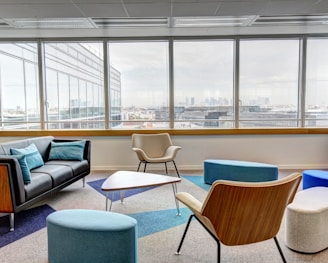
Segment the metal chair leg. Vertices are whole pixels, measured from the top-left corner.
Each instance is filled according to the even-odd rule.
[[[167,164],[165,161],[165,169],[166,175],[168,175]]]
[[[176,255],[180,255],[181,254],[180,251],[184,240],[189,227],[190,223],[192,219],[193,216],[194,218],[194,214],[193,214],[190,216],[185,229],[181,240],[178,248],[176,252],[175,253]]]
[[[172,160],[173,163],[175,167],[178,177],[180,178],[180,176],[176,165],[174,160]]]
[[[141,161],[140,160],[137,170],[138,173],[141,165]]]
[[[287,262],[282,251],[278,241],[276,237],[274,237],[274,240],[278,249],[282,259],[284,263],[288,263]]]
[[[146,168],[147,164],[145,161],[144,166],[144,172],[146,172]]]

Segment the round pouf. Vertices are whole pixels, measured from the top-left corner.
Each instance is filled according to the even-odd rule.
[[[303,171],[303,189],[311,188],[312,187],[321,186],[328,187],[328,173],[327,171],[317,170],[307,170]]]
[[[48,250],[48,258],[50,263],[89,263],[93,262],[102,263],[133,263],[137,262],[137,221],[133,218],[122,214],[104,211],[73,209],[71,210],[63,210],[52,213],[47,218]]]
[[[204,161],[204,182],[207,184],[211,184],[217,180],[230,180],[234,181],[255,182],[273,181],[278,179],[278,166],[274,165],[263,163],[244,161],[230,160],[220,160],[210,159]]]

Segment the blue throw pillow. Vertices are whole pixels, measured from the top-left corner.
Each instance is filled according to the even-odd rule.
[[[43,166],[44,164],[42,157],[39,152],[35,144],[30,144],[30,145],[24,148],[18,148],[20,149],[15,148],[11,148],[10,151],[12,155],[24,155],[26,156],[26,160],[29,170],[33,169],[37,167]]]
[[[63,142],[51,142],[51,147],[49,155],[49,160],[77,160],[82,161],[83,159],[84,149],[86,141],[84,140],[79,140],[81,141]]]
[[[18,161],[20,165],[22,173],[22,177],[23,177],[24,184],[28,184],[31,183],[31,174],[29,168],[27,164],[25,155],[1,155],[0,158],[16,158]]]

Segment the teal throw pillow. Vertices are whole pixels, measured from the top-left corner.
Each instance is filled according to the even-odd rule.
[[[18,161],[20,165],[22,173],[22,177],[23,177],[24,184],[28,184],[31,183],[31,174],[29,168],[27,164],[25,155],[1,155],[0,158],[16,158]]]
[[[79,140],[81,141],[63,142],[51,142],[51,147],[49,155],[49,160],[77,160],[82,161],[83,159],[84,150],[86,141],[84,140]]]
[[[44,164],[42,157],[37,148],[35,145],[36,144],[30,144],[30,145],[24,148],[11,148],[10,151],[12,155],[25,155],[27,164],[29,169],[30,170],[31,170],[37,167],[43,166]]]

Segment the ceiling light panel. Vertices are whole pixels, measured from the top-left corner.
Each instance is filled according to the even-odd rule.
[[[99,27],[150,27],[168,27],[168,18],[92,18],[92,20],[98,28]]]
[[[58,29],[65,28],[94,28],[94,26],[90,20],[86,18],[38,18],[40,19],[27,18],[25,19],[19,18],[15,19],[6,19],[16,28],[36,28],[40,29],[45,28],[49,29],[50,28],[54,28]]]
[[[173,17],[171,23],[172,27],[211,27],[232,26],[247,26],[251,23],[250,22],[254,20],[254,16],[229,17],[219,16],[214,16],[210,17]]]

